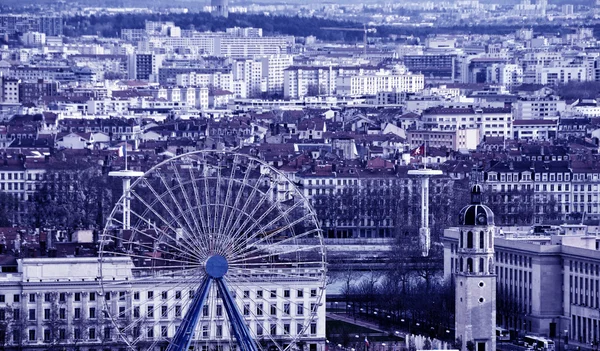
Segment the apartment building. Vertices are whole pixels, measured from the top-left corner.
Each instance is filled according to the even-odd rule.
[[[511,110],[507,108],[487,108],[459,107],[449,108],[435,107],[424,110],[422,119],[425,128],[445,130],[470,129],[479,129],[479,137],[497,137],[510,138],[512,131],[512,117]]]
[[[406,74],[395,74],[390,71],[381,70],[373,74],[363,74],[348,76],[338,76],[336,79],[336,91],[337,95],[346,96],[375,95],[379,92],[388,91],[415,93],[424,89],[424,76],[420,74],[404,73]]]

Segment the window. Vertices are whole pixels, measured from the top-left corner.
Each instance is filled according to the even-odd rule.
[[[79,328],[75,328],[73,333],[73,337],[76,341],[77,340],[81,339],[81,330]]]
[[[180,305],[176,305],[175,308],[175,317],[177,318],[181,318],[181,312],[182,310]]]
[[[244,290],[243,293],[243,298],[249,298],[250,292],[249,290]]]
[[[14,302],[16,303],[20,302],[20,295],[18,294],[14,294],[13,299]]]
[[[163,291],[161,294],[162,301],[163,300],[167,300],[168,296],[168,291]]]
[[[59,302],[65,302],[66,300],[66,293],[62,292],[64,293],[60,293],[59,296]]]
[[[44,309],[44,319],[46,320],[50,319],[50,309],[48,308],[46,309]]]
[[[304,313],[304,307],[303,303],[299,303],[298,302],[297,307],[296,315],[303,315]]]
[[[288,334],[289,336],[290,332],[290,325],[289,323],[285,323],[284,326],[284,334]]]
[[[244,304],[243,311],[243,315],[248,316],[250,313],[250,305],[248,304]]]
[[[264,334],[263,329],[262,323],[258,322],[256,324],[256,335],[258,336],[262,336]]]
[[[95,301],[96,299],[96,293],[94,292],[90,292],[89,295],[89,301]]]
[[[36,320],[36,310],[34,309],[29,309],[29,320]]]
[[[297,294],[297,296],[298,298],[302,298],[303,296],[303,289],[298,289]]]
[[[96,309],[94,307],[90,307],[92,308],[89,308],[89,318],[96,318]]]
[[[74,318],[77,319],[81,318],[81,309],[79,308],[75,308],[74,311]]]
[[[105,293],[104,299],[107,301],[109,301],[111,296],[111,294],[112,293],[109,292]]]
[[[148,291],[147,294],[147,299],[150,300],[154,298],[154,296],[153,291]]]
[[[317,297],[317,289],[311,289],[310,294],[311,297]]]
[[[222,310],[222,305],[217,305],[216,308],[216,316],[220,317],[221,315],[222,317],[223,308]]]
[[[277,315],[277,311],[276,304],[271,304],[270,307],[270,315],[275,316]]]
[[[34,302],[36,301],[36,297],[34,293],[30,293],[29,296],[29,302],[33,303]]]
[[[81,301],[81,293],[75,293],[74,296],[74,300],[77,301]]]
[[[473,248],[473,235],[472,231],[469,231],[467,234],[467,248]]]
[[[270,297],[272,298],[276,298],[276,290],[271,290],[270,293]]]
[[[89,331],[89,339],[93,340],[96,339],[96,329],[94,328],[90,328]]]
[[[175,298],[177,299],[181,299],[181,291],[176,291],[175,294]]]
[[[260,304],[256,304],[256,315],[258,316],[262,316],[263,314],[263,305],[262,303]]]
[[[133,298],[134,300],[138,300],[140,299],[140,295],[139,292],[134,292]]]
[[[133,310],[133,314],[134,318],[140,318],[140,306],[135,306]]]
[[[289,298],[290,296],[290,290],[286,290],[288,289],[284,290],[284,296],[285,298]]]
[[[202,311],[202,315],[203,317],[207,317],[209,314],[209,307],[208,305],[204,305]]]
[[[5,300],[5,296],[4,294],[0,294],[0,303],[2,303],[6,302]]]
[[[31,329],[28,331],[29,337],[29,341],[36,341],[36,333],[35,329]]]
[[[162,307],[161,305],[161,318],[167,318],[168,316],[168,310],[167,306],[163,305]]]
[[[149,305],[148,307],[147,305],[147,318],[153,318],[154,316],[154,310],[153,305]]]
[[[284,305],[283,311],[284,309],[284,314],[289,315],[290,313],[290,304],[288,303],[284,303],[284,304],[283,307]]]
[[[317,324],[315,323],[311,323],[310,328],[310,334],[313,335],[317,334]]]
[[[482,231],[480,231],[479,240],[480,241],[479,244],[479,248],[482,249],[484,248],[484,232]]]
[[[103,331],[103,338],[106,339],[110,339],[111,337],[111,328],[109,327],[105,327]]]
[[[124,301],[125,299],[125,293],[126,292],[122,291],[120,292],[119,293],[119,300]]]

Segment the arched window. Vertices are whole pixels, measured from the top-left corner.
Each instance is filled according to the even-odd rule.
[[[467,272],[469,273],[473,273],[473,260],[472,258],[468,258],[467,261]]]
[[[479,240],[479,248],[482,249],[484,248],[484,231],[480,231]]]
[[[473,235],[472,231],[469,231],[467,234],[467,248],[471,248],[471,250],[474,246],[473,241]]]
[[[479,270],[478,271],[483,273],[484,271],[484,260],[485,259],[481,258],[479,260],[479,268],[478,266]]]
[[[464,258],[460,257],[460,264],[458,270],[460,272],[464,271],[463,263],[463,259]]]
[[[493,236],[492,232],[490,229],[488,236],[488,248],[492,248]]]
[[[464,244],[463,237],[464,233],[461,229],[460,234],[460,241],[459,246],[460,248],[464,248]]]
[[[489,258],[488,269],[489,273],[492,274],[494,273],[494,269],[493,262],[492,258]]]

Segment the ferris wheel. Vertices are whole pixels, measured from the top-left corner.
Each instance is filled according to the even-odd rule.
[[[134,181],[111,213],[100,239],[99,274],[107,324],[118,332],[120,340],[134,350],[186,350],[217,351],[240,350],[244,351],[302,349],[305,340],[324,339],[324,303],[326,264],[322,235],[315,213],[297,186],[282,173],[263,161],[246,155],[212,150],[188,153],[168,159],[155,166]]]

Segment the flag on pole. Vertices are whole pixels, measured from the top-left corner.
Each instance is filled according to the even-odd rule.
[[[419,156],[423,156],[425,151],[425,143],[422,144],[416,148],[412,150],[411,149],[410,155],[414,157]]]
[[[118,157],[125,157],[127,152],[127,146],[126,144],[121,146],[118,149]]]
[[[366,347],[369,347],[369,342],[367,336],[365,336],[365,339],[364,339]]]

